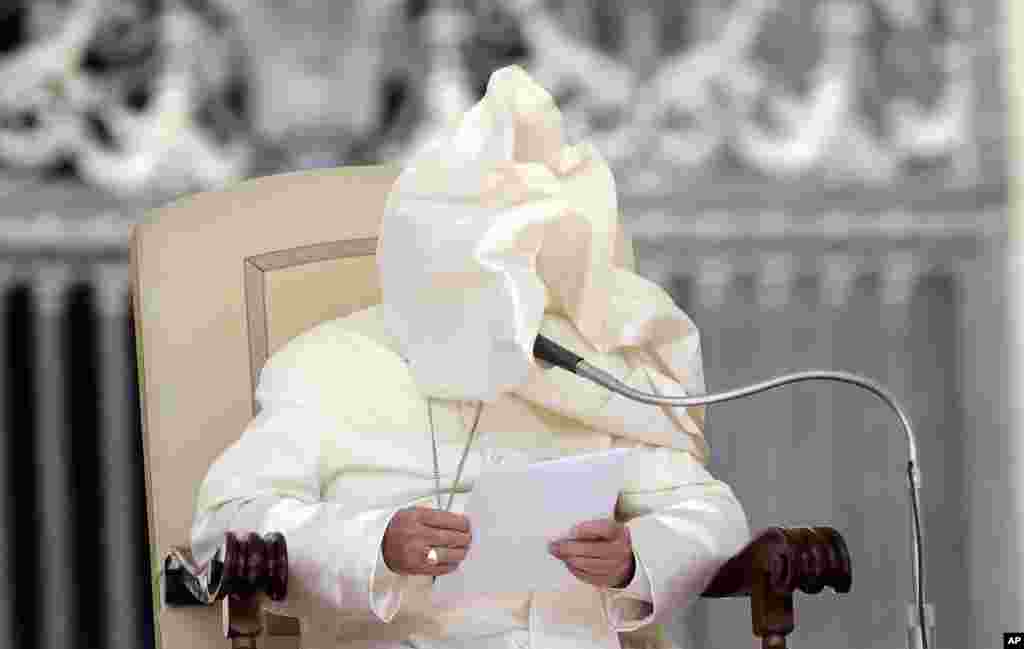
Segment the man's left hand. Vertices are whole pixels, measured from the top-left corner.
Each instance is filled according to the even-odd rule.
[[[631,582],[636,568],[630,534],[627,526],[612,519],[600,519],[580,523],[573,528],[568,538],[549,543],[549,552],[564,563],[572,574],[585,583],[600,587],[624,588]]]

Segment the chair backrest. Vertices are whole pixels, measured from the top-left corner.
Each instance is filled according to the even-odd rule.
[[[255,412],[253,395],[258,374],[267,357],[296,335],[323,321],[343,316],[381,301],[375,261],[376,238],[387,195],[399,171],[391,166],[365,166],[291,173],[249,180],[223,190],[194,195],[157,210],[133,229],[130,253],[143,428],[150,543],[158,558],[170,547],[188,542],[196,490],[213,460],[238,437]],[[218,607],[168,609],[158,614],[158,643],[166,649],[223,647]],[[633,249],[623,237],[616,253],[625,265],[633,266]]]

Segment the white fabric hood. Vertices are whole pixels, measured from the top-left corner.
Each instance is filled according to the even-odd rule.
[[[691,393],[703,392],[698,339],[692,322],[660,287],[634,273],[614,254],[620,235],[614,177],[601,155],[588,143],[565,144],[561,116],[550,94],[515,65],[493,72],[485,96],[443,134],[417,154],[399,176],[387,200],[377,251],[383,297],[382,308],[385,325],[399,342],[415,380],[427,397],[494,402],[502,393],[522,389],[538,371],[531,349],[547,313],[566,317],[589,346],[604,354],[623,347],[645,347],[667,363],[669,372]]]

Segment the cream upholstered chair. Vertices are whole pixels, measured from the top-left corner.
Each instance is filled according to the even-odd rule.
[[[158,647],[223,648],[227,634],[234,646],[299,647],[298,625],[289,618],[259,615],[259,597],[251,580],[231,578],[239,557],[226,561],[220,591],[204,598],[191,598],[181,584],[187,577],[187,551],[170,551],[188,542],[195,492],[212,461],[235,440],[255,413],[254,390],[260,369],[269,356],[291,338],[317,324],[378,303],[380,294],[375,261],[376,235],[387,194],[399,171],[394,167],[368,166],[285,174],[246,181],[224,190],[192,195],[155,211],[134,228],[131,244],[132,291],[143,424],[150,541],[164,581],[157,610]],[[752,596],[753,632],[763,638],[765,646],[781,647],[793,627],[792,594],[796,588],[817,593],[825,584],[842,593],[849,589],[849,557],[840,535],[829,528],[767,529],[719,572],[705,597]],[[632,265],[632,246],[619,245],[620,260]],[[208,604],[220,597],[223,615],[213,606],[166,606],[161,604]]]

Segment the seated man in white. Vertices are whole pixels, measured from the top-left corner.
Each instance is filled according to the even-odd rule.
[[[556,368],[543,368],[532,359],[533,339],[540,332],[635,387],[664,394],[698,394],[704,391],[698,330],[662,289],[627,269],[633,253],[619,230],[614,182],[601,155],[586,145],[565,146],[559,113],[549,94],[515,66],[494,72],[485,95],[442,139],[416,156],[392,188],[383,219],[377,253],[383,304],[313,327],[273,355],[261,372],[256,395],[261,410],[234,444],[213,464],[199,492],[192,539],[195,560],[207,565],[226,529],[284,533],[289,546],[289,597],[274,609],[302,620],[303,647],[575,649],[672,646],[658,624],[699,596],[720,566],[750,540],[745,513],[729,487],[708,474],[703,408],[676,409],[635,403]],[[576,578],[571,592],[511,592],[445,608],[430,598],[433,576],[456,571],[472,542],[472,522],[463,514],[468,493],[489,458],[502,455],[533,459],[572,455],[614,447],[631,447],[613,520],[579,521],[572,539],[553,543],[550,550]],[[455,488],[450,512],[436,506],[447,494]]]

